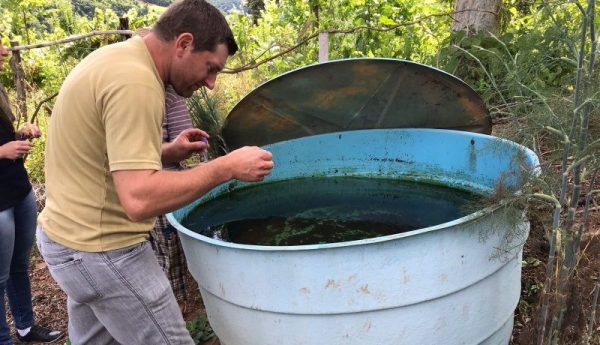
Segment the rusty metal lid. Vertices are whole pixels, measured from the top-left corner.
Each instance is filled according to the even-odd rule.
[[[221,132],[230,150],[247,145],[263,145],[300,137],[331,132],[379,128],[432,128],[461,130],[489,134],[491,130],[491,121],[489,113],[481,98],[463,81],[441,70],[417,63],[397,59],[362,58],[356,59],[338,60],[304,67],[281,75],[261,85],[251,92],[236,105],[229,114]]]

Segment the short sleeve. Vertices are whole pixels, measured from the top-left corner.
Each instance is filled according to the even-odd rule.
[[[102,116],[106,133],[106,139],[108,162],[110,171],[127,170],[161,170],[161,159],[162,123],[164,115],[164,90],[151,85],[128,83],[130,84],[121,84],[108,89],[103,95],[100,105],[102,109]]]

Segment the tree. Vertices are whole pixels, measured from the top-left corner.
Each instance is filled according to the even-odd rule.
[[[469,50],[473,45],[478,46],[482,38],[491,34],[498,35],[500,31],[500,13],[502,2],[501,0],[456,0],[454,4],[454,9],[451,41],[455,43],[450,47]],[[454,60],[453,74],[465,80],[476,80],[481,79],[481,70],[479,65],[470,58],[460,53],[455,55],[454,48],[451,48],[451,60]]]
[[[259,18],[260,18],[261,14],[265,7],[264,4],[264,0],[248,0],[244,2],[244,7],[248,13],[252,16],[253,22],[256,25]]]
[[[456,0],[454,9],[456,13],[453,16],[454,22],[452,27],[453,31],[463,31],[470,35],[478,33],[485,33],[490,32],[494,34],[498,33],[500,29],[500,11],[502,3],[501,0]]]

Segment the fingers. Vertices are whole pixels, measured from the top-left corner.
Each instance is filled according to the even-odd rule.
[[[39,138],[41,135],[41,131],[38,126],[34,124],[28,123],[27,125],[26,123],[26,128],[28,128],[29,132],[29,137],[32,138]]]
[[[268,169],[262,169],[257,172],[256,177],[257,177],[256,181],[260,181],[264,180],[265,177],[271,173],[272,169],[272,167]]]
[[[28,154],[32,147],[32,143],[25,141],[12,141],[4,145],[6,154],[6,158],[15,160],[16,159],[23,158],[27,154]]]
[[[261,157],[262,159],[267,161],[271,161],[272,164],[272,153],[266,150],[256,147],[261,153]]]
[[[232,152],[232,153],[237,151],[244,152],[244,154],[249,154],[254,155],[258,158],[267,161],[272,161],[272,153],[256,146],[246,146]]]
[[[259,166],[255,171],[250,174],[251,178],[255,177],[253,178],[255,179],[250,181],[261,181],[268,175],[269,175],[272,170],[273,166],[274,166],[272,161],[268,162],[266,162],[261,166]]]
[[[23,156],[28,153],[31,149],[32,147],[32,143],[27,141],[17,141],[18,145],[17,146],[17,153]]]
[[[196,128],[190,128],[182,131],[170,144],[170,152],[169,157],[174,161],[180,161],[189,158],[192,154],[206,152],[209,146],[207,141],[208,135],[206,132]]]
[[[227,155],[233,163],[232,172],[233,177],[242,181],[251,182],[262,181],[272,170],[274,166],[274,163],[272,159],[272,153],[257,147],[243,147],[236,150]]]
[[[190,128],[183,131],[182,131],[180,135],[184,135],[190,141],[194,141],[192,142],[199,141],[203,141],[203,138],[208,139],[210,136],[204,131],[197,128]]]
[[[189,153],[200,152],[207,150],[208,146],[208,145],[206,142],[202,141],[193,141],[195,142],[191,142],[187,143],[187,148]]]
[[[274,166],[274,162],[272,160],[272,154],[268,151],[266,152],[270,154],[268,156],[264,156],[262,157],[263,161],[261,165],[258,168],[259,171],[263,171],[265,174],[265,175],[270,173]]]
[[[33,147],[32,143],[27,141],[16,141],[16,145],[19,151],[26,153]]]
[[[38,126],[35,125],[35,124],[27,123],[18,131],[19,136],[23,139],[28,139],[39,138],[41,135],[41,131]]]

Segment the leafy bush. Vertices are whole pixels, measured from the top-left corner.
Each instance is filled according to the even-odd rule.
[[[37,139],[33,140],[33,149],[29,153],[25,161],[25,166],[28,172],[29,178],[32,183],[45,183],[44,167],[45,157],[44,153],[45,149],[46,136],[44,135]]]
[[[581,22],[580,15],[575,6],[563,8],[560,12],[543,6],[536,9],[530,9],[532,13],[512,19],[515,21],[507,26],[504,33],[497,37],[485,34],[467,37],[462,33],[454,34],[441,53],[443,69],[462,78],[476,90],[488,104],[499,104],[510,103],[516,100],[536,96],[533,91],[547,90],[553,92],[557,89],[565,91],[568,86],[573,84],[573,77],[576,71],[576,62],[573,43],[577,41],[578,28],[575,23]],[[555,21],[559,21],[565,25],[557,26]]]
[[[200,344],[210,339],[215,336],[215,335],[209,323],[206,315],[202,314],[195,319],[187,322],[186,326],[192,338],[196,344]]]

